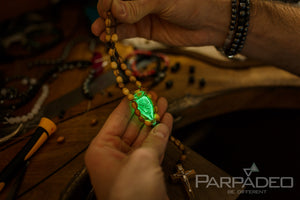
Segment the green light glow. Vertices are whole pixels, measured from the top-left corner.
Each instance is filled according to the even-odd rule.
[[[149,120],[150,121],[154,123],[152,124],[155,124],[154,111],[154,106],[152,101],[147,95],[144,91],[139,91],[139,92],[134,94],[134,100],[137,104],[138,105],[137,108],[141,113],[141,115],[145,120]]]

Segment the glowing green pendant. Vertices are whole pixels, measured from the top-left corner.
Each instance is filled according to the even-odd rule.
[[[135,101],[137,105],[137,109],[139,110],[141,115],[144,119],[149,121],[154,125],[156,124],[155,115],[155,111],[154,106],[152,101],[149,97],[146,92],[142,91],[140,91],[134,94],[134,101]]]

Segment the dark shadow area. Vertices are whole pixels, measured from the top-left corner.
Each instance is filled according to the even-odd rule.
[[[300,199],[297,182],[299,179],[299,154],[300,144],[299,140],[300,126],[300,110],[286,110],[277,109],[273,110],[262,110],[240,111],[200,121],[182,129],[174,131],[174,135],[198,153],[234,177],[241,177],[248,178],[242,168],[250,168],[254,162],[260,172],[253,172],[250,176],[254,181],[256,177],[265,177],[267,178],[274,177],[275,182],[270,184],[275,186],[280,185],[280,177],[293,177],[293,181],[294,185],[292,189],[274,188],[270,189],[269,187],[265,188],[255,189],[247,186],[246,190],[266,190],[264,194],[244,194],[239,197],[240,200],[247,199]],[[291,185],[284,181],[282,185]]]

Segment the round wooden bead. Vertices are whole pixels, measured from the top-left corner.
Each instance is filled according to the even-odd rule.
[[[141,113],[140,112],[138,109],[134,109],[136,110],[134,111],[137,116],[140,116]]]
[[[132,102],[131,104],[132,108],[136,110],[137,108],[137,103],[136,102]],[[133,95],[132,94],[132,96],[133,96]]]
[[[170,136],[170,140],[173,142],[175,142],[175,138],[172,136]]]
[[[115,49],[109,49],[109,52],[108,52],[110,56],[114,56],[115,54]]]
[[[180,144],[179,148],[181,151],[185,150],[185,146],[182,144]]]
[[[146,126],[152,126],[152,125],[151,121],[147,120],[144,121],[144,122]]]
[[[125,87],[124,83],[120,83],[117,85],[121,88]]]
[[[148,98],[152,99],[152,95],[148,93],[148,95],[147,93]]]
[[[132,94],[128,94],[127,96],[129,101],[132,101],[134,99],[134,95]],[[134,103],[136,104],[135,101]]]
[[[65,140],[66,139],[62,136],[59,136],[56,141],[58,143],[63,143]]]
[[[107,34],[106,34],[105,38],[107,43],[108,42],[111,40],[111,35]]]
[[[122,90],[123,94],[127,96],[130,92],[129,89],[128,89],[124,87]]]
[[[160,121],[160,116],[157,114],[154,115],[156,121]]]
[[[92,119],[90,122],[91,127],[92,126],[95,126],[98,122],[98,120],[96,119]]]
[[[127,69],[125,72],[125,75],[129,77],[133,74],[132,73],[131,71]]]
[[[124,63],[121,64],[121,69],[124,70],[126,70],[127,69],[127,65]]]
[[[110,28],[106,28],[106,34],[111,34],[111,29]],[[112,38],[111,37],[111,39],[112,39]]]
[[[180,140],[176,139],[175,141],[175,145],[179,147],[181,143]]]
[[[111,26],[111,20],[107,18],[105,21],[105,26],[107,27]]]
[[[136,77],[134,76],[130,76],[129,78],[131,82],[135,82],[136,81]]]
[[[117,42],[118,40],[118,35],[117,34],[113,34],[111,38],[111,39],[113,42]]]
[[[117,76],[116,79],[117,83],[123,83],[123,78],[121,76]]]
[[[142,85],[143,84],[139,81],[136,81],[136,86],[140,88]]]
[[[141,116],[140,115],[139,119],[142,123],[143,122],[146,120]]]
[[[111,68],[115,70],[115,68],[116,70],[118,66],[116,62],[112,61],[114,62],[111,62]]]
[[[115,76],[119,76],[120,74],[119,70],[114,70],[113,72]]]
[[[186,160],[187,156],[185,155],[181,155],[180,160],[182,161]]]

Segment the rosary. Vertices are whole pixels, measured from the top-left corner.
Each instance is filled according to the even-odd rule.
[[[118,40],[118,36],[115,30],[113,34],[111,28],[116,26],[113,18],[111,12],[107,12],[107,17],[105,21],[106,30],[106,38],[105,38],[109,56],[110,56],[110,66],[116,78],[117,83],[120,89],[122,89],[123,94],[128,98],[136,116],[142,122],[147,126],[153,127],[160,121],[160,117],[157,113],[158,109],[156,105],[154,105],[151,95],[147,93],[146,89],[142,87],[142,83],[136,79],[131,70],[127,66],[122,59],[116,49],[116,43]],[[183,167],[183,162],[186,158],[185,148],[183,144],[177,139],[176,140],[172,135],[169,140],[174,143],[177,148],[182,152],[182,154],[176,166],[177,170],[175,174],[171,175],[171,179],[174,181],[180,180],[183,184],[188,195],[191,200],[194,196],[191,185],[189,181],[189,177],[195,175],[195,170],[185,170]],[[124,79],[121,74],[121,70],[124,73],[131,83],[134,83],[137,88],[133,93],[125,86]]]

